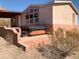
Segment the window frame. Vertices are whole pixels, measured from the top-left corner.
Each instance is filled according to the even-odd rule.
[[[30,19],[35,17],[34,16],[33,14],[30,14]],[[31,18],[31,16],[32,16],[32,17]]]
[[[40,15],[38,13],[34,13],[34,18],[38,17]],[[37,15],[36,16],[36,14],[37,14]]]
[[[40,11],[39,10],[39,8],[34,8],[34,12]]]
[[[30,18],[28,13],[27,15],[26,13],[26,19],[29,19]],[[27,18],[27,16],[28,16],[28,17]]]
[[[72,18],[72,23],[75,24],[75,14],[74,13],[72,14],[73,20]]]
[[[34,23],[39,23],[39,18],[35,18],[34,21]],[[36,19],[37,19],[37,20],[36,21]]]
[[[34,20],[32,19],[30,19],[30,24],[34,23]],[[32,21],[32,22],[31,23],[31,21]]]
[[[32,13],[33,13],[33,8],[29,9],[29,12]]]

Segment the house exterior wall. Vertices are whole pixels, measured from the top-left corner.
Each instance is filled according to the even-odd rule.
[[[23,12],[22,16],[21,17],[21,26],[26,26],[27,25],[26,16],[25,17],[26,13],[27,12]]]
[[[40,6],[42,7],[38,6],[31,6],[26,9],[23,13],[22,19],[21,22],[22,23],[21,26],[26,26],[30,25],[29,20],[30,19],[26,19],[26,14],[30,14],[29,10],[31,9],[38,8],[40,10],[36,13],[38,13],[38,17],[39,21],[38,19],[40,25],[41,24],[52,24],[52,9],[51,5],[46,5],[48,6]],[[32,23],[32,25],[33,25],[33,24]]]
[[[23,13],[21,19],[22,17],[22,19],[19,24],[20,26],[26,26],[30,25],[29,21],[31,20],[27,19],[26,18],[26,14],[31,14],[29,11],[30,9],[39,8],[38,14],[39,12],[39,18],[38,16],[39,20],[39,24],[43,25],[42,24],[49,26],[51,29],[52,25],[54,27],[53,25],[58,25],[56,26],[61,25],[71,25],[69,26],[73,25],[77,25],[77,15],[75,11],[73,9],[70,4],[63,4],[59,3],[59,4],[48,5],[42,6],[29,6]],[[32,23],[31,25],[33,25]],[[21,22],[21,25],[20,24]],[[36,23],[36,25],[37,25],[37,24]]]
[[[73,10],[69,4],[65,4],[61,5],[53,5],[52,7],[53,11],[52,9],[53,12],[52,13],[53,15],[52,14],[53,20],[53,24],[57,24],[68,25],[77,25],[77,16],[75,12]]]
[[[29,18],[30,18],[30,14],[39,13],[39,11],[31,13],[30,10],[31,9],[40,8],[35,6],[30,6],[23,12],[22,16],[22,20],[21,23],[22,21],[22,26],[27,26],[35,24],[38,24],[36,23],[30,23],[30,19],[28,19],[26,19],[26,15],[29,15]],[[34,17],[34,15],[32,16]],[[34,20],[34,18],[32,19]]]
[[[26,12],[30,10],[29,9],[30,7],[27,8],[27,9],[23,11],[22,15],[19,17],[21,18],[20,23],[22,24],[18,24],[22,26],[26,26],[30,23],[27,22],[26,16]]]
[[[39,20],[40,24],[52,24],[52,9],[51,5],[49,5],[39,8]]]

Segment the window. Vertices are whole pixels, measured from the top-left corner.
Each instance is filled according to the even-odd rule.
[[[33,18],[33,14],[30,14],[30,18]]]
[[[33,23],[33,19],[30,19],[30,23]]]
[[[35,8],[34,11],[38,11],[38,8]]]
[[[75,23],[75,14],[73,12],[72,16],[73,14],[72,18],[73,16],[73,20],[72,21],[74,25]]]
[[[38,19],[39,20],[40,19],[36,18],[35,21],[35,23],[39,23]]]
[[[33,13],[33,9],[30,9],[30,13]]]
[[[29,19],[29,15],[26,15],[26,19]]]
[[[34,17],[38,17],[38,13],[34,13]]]

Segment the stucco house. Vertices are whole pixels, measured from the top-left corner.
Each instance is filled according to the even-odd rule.
[[[53,28],[55,24],[55,27],[60,25],[61,27],[61,25],[64,26],[72,26],[77,25],[77,18],[78,12],[76,8],[72,2],[70,1],[72,0],[54,0],[54,2],[46,4],[40,5],[31,5],[27,7],[29,8],[27,8],[23,11],[22,16],[21,15],[19,19],[21,20],[18,20],[19,24],[18,22],[18,26],[23,26],[36,25],[34,24],[38,25],[36,24],[41,25],[45,25],[49,27],[53,26]]]
[[[48,28],[54,27],[53,28],[55,27],[56,29],[57,26],[68,27],[68,26],[71,27],[75,25],[77,25],[77,18],[78,12],[76,8],[72,2],[71,0],[55,0],[51,3],[40,5],[30,5],[22,12],[18,12],[6,11],[2,11],[1,9],[0,13],[1,15],[0,16],[6,18],[11,18],[11,25],[12,27],[16,27],[19,26],[20,27],[25,26],[26,27],[32,25],[44,25],[48,26]]]
[[[77,16],[79,13],[74,5],[71,1],[72,0],[55,0],[51,3],[40,5],[29,5],[28,8],[26,8],[23,12],[11,11],[4,10],[0,10],[0,18],[9,18],[11,21],[11,27],[7,28],[9,27],[0,27],[0,36],[4,37],[5,39],[13,44],[17,45],[18,47],[18,44],[22,44],[20,45],[25,48],[22,49],[27,49],[29,47],[36,47],[40,44],[39,43],[43,44],[43,43],[47,44],[51,42],[47,42],[50,40],[48,36],[49,35],[44,35],[34,36],[28,37],[30,36],[21,37],[21,29],[16,27],[25,27],[35,25],[42,25],[47,26],[48,31],[50,31],[52,29],[56,29],[60,27],[66,29],[70,29],[76,27],[78,25],[77,22]],[[34,31],[37,33],[40,33],[38,32]],[[34,32],[33,34],[35,34]]]

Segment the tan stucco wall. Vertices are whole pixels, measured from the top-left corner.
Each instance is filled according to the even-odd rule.
[[[52,9],[51,5],[47,6],[49,5],[39,8],[39,20],[40,24],[52,24]]]
[[[31,19],[26,19],[26,14],[28,13],[29,14],[33,14],[31,13],[30,13],[30,9],[39,8],[39,7],[34,6],[30,6],[27,8],[26,9],[23,13],[22,17],[22,21],[20,22],[22,22],[22,26],[26,26],[31,25],[29,21]]]
[[[23,12],[22,21],[21,19],[22,26],[26,26],[30,24],[29,23],[27,19],[26,18],[26,12],[30,11],[29,10],[29,9],[34,8],[39,8],[39,24],[52,24],[52,7],[50,5],[48,6],[49,5],[41,7],[40,6],[36,7],[37,6],[30,6]]]
[[[23,16],[21,17],[22,19],[20,23],[19,24],[20,26],[27,26],[29,23],[26,18],[26,12],[29,11],[30,8],[39,8],[39,23],[42,24],[60,24],[67,25],[71,25],[77,24],[77,15],[69,4],[56,4],[54,5],[49,5],[38,7],[40,6],[30,6],[23,12]],[[75,21],[74,24],[73,23],[73,14],[75,14],[74,21]],[[21,25],[20,24],[21,22]]]
[[[26,12],[30,10],[28,9],[32,8],[30,6],[24,10],[21,16],[21,26],[26,26],[30,23],[27,22],[26,16]]]
[[[52,6],[53,12],[52,11],[53,17],[53,24],[60,24],[69,25],[73,25],[73,12],[75,15],[74,21],[75,19],[75,24],[77,24],[77,16],[75,12],[73,10],[70,5],[66,4],[64,5],[54,5]]]
[[[27,12],[23,12],[22,16],[21,17],[22,21],[21,19],[21,26],[26,26],[27,24],[26,18],[26,14],[25,13]]]

